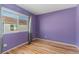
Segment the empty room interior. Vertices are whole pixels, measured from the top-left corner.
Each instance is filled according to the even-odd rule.
[[[77,4],[0,4],[0,53],[3,54],[78,54],[79,52],[79,5]]]

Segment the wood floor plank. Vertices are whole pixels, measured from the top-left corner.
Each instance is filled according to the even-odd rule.
[[[51,43],[46,41],[39,40],[35,40],[29,45],[26,44],[20,47],[15,49],[8,52],[6,53],[11,54],[78,54],[79,52],[79,50],[78,49],[71,46],[67,46],[55,43]]]

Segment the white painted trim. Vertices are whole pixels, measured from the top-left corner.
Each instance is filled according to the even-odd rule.
[[[9,12],[10,10],[10,12],[15,14],[19,16],[20,15],[26,16],[29,17],[29,16],[24,14],[11,9],[4,7],[2,7],[1,10],[5,10]]]
[[[26,31],[15,31],[4,33],[4,35],[7,34],[11,34],[18,33],[25,32],[29,32],[25,30]]]
[[[79,47],[75,45],[66,43],[55,41],[53,41],[46,39],[35,38],[31,40],[41,40],[50,42],[54,43],[63,44],[61,45],[71,46],[76,48],[79,49]],[[10,51],[19,47],[23,45],[28,43],[29,42],[24,42],[26,43],[23,43],[15,47],[3,52],[2,54],[3,54]]]
[[[31,39],[34,40],[38,40],[35,38]]]
[[[3,52],[2,54],[3,54],[12,50],[22,46],[26,44],[28,44],[28,42],[24,42],[26,43],[23,43],[19,45],[8,50]]]
[[[46,41],[54,43],[61,44],[67,46],[71,46],[76,48],[79,49],[79,47],[75,45],[66,43],[61,42],[57,41],[53,41],[51,40],[38,38],[33,38],[36,39]]]

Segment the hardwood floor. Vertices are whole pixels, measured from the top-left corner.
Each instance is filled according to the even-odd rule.
[[[8,52],[6,53],[9,54],[78,54],[79,52],[79,50],[77,48],[70,46],[61,45],[61,44],[52,43],[45,41],[39,40],[35,40],[31,43],[33,44],[29,44],[31,45],[26,44],[20,47],[15,49]]]

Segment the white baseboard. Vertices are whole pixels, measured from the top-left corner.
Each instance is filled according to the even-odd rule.
[[[3,52],[2,54],[6,54],[5,53],[17,48],[22,46],[26,44],[28,44],[28,42],[24,42],[26,43],[23,43],[19,45],[8,50]]]
[[[41,40],[50,42],[60,44],[68,46],[71,46],[76,48],[79,49],[79,47],[75,45],[66,43],[61,42],[57,41],[54,41],[46,39],[35,38],[31,40]],[[8,50],[3,52],[2,54],[3,54],[10,51],[19,47],[23,45],[28,43],[29,42],[24,42],[26,43],[23,43],[19,45]]]
[[[65,43],[62,42],[49,40],[47,39],[35,38],[36,39],[46,41],[59,44],[67,46],[71,46],[76,48],[79,49],[79,47],[75,45],[71,44]]]
[[[36,38],[31,39],[34,40],[36,40]]]

